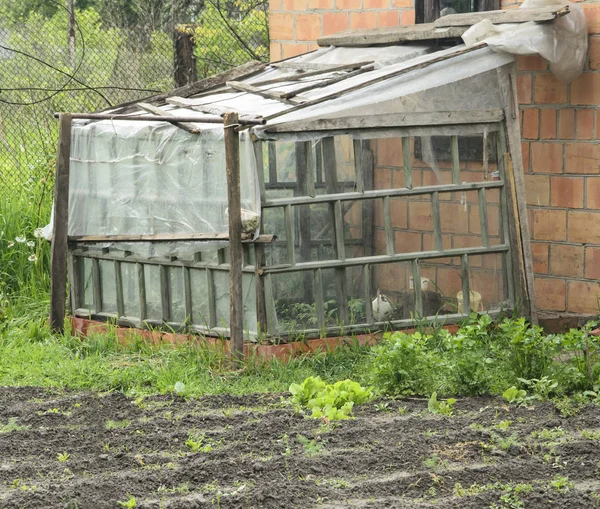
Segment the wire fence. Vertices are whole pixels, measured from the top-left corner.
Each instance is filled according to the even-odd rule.
[[[267,8],[265,1],[222,3],[218,0],[201,1],[200,7],[175,16],[175,5],[162,10],[168,15],[136,25],[106,18],[101,12],[90,8],[70,14],[67,9],[59,8],[51,15],[34,14],[12,22],[0,16],[0,196],[27,191],[34,186],[51,184],[53,179],[58,130],[53,114],[58,111],[93,111],[144,98],[182,84],[180,79],[201,79],[253,59],[268,60]],[[192,68],[183,73],[175,71],[182,62],[175,57],[174,47],[181,36],[188,39]]]

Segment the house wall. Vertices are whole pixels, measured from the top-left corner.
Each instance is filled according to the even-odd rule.
[[[589,1],[579,2],[584,9],[589,26],[589,51],[585,71],[581,77],[569,84],[563,84],[554,78],[544,60],[538,57],[518,57],[518,94],[521,112],[521,129],[534,268],[537,304],[540,310],[585,313],[598,313],[600,290],[600,2]],[[347,29],[384,27],[415,23],[414,0],[270,0],[271,60],[288,58],[317,48],[316,38]],[[520,1],[501,0],[503,9],[518,8]]]

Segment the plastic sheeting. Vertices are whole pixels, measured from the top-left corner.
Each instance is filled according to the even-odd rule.
[[[152,122],[103,121],[91,123],[74,122],[72,135],[69,212],[69,235],[119,235],[185,233],[227,233],[227,187],[222,126],[208,125],[199,133],[189,133],[177,127],[162,123]],[[260,214],[260,198],[252,144],[246,132],[241,138],[241,188],[242,208],[249,213]],[[190,250],[199,251],[207,248],[200,243],[182,243],[157,245],[120,243],[113,246],[148,255],[181,255]]]
[[[539,23],[531,22],[519,24],[513,24],[493,25],[490,20],[485,20],[473,26],[462,36],[466,45],[470,46],[480,41],[484,41],[492,50],[521,55],[538,54],[550,62],[550,69],[557,78],[564,82],[569,82],[578,77],[583,71],[586,59],[588,43],[587,37],[588,33],[587,24],[583,10],[579,5],[561,0],[525,0],[520,8],[536,8],[554,5],[569,5],[570,12],[565,16],[558,18],[552,23]]]

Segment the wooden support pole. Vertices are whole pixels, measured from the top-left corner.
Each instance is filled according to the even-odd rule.
[[[196,58],[194,54],[195,43],[193,33],[188,32],[185,27],[176,27],[174,35],[174,80],[177,87],[182,87],[198,81]]]
[[[235,129],[238,125],[238,113],[227,113],[224,118],[224,134],[228,199],[229,245],[230,271],[230,353],[235,366],[239,365],[243,357],[243,319],[242,264],[243,255],[241,237],[242,231],[240,185],[240,157],[239,134]]]
[[[51,278],[50,301],[50,325],[53,331],[61,334],[64,330],[64,322],[66,307],[67,266],[68,244],[68,213],[69,191],[70,149],[72,119],[69,114],[61,114],[60,120],[59,145],[56,166],[56,172],[54,198],[54,209],[53,232],[51,251]]]

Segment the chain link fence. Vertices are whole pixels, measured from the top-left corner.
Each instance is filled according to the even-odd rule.
[[[181,80],[200,79],[241,64],[251,59],[268,60],[267,6],[265,0],[257,2],[240,1],[223,3],[218,0],[203,1],[198,5],[192,0],[184,0],[186,9],[176,10],[177,5],[162,6],[159,15],[153,12],[132,22],[103,14],[102,10],[90,7],[70,15],[68,9],[58,8],[49,14],[32,13],[23,19],[10,20],[3,16],[0,0],[0,194],[27,192],[31,187],[52,182],[57,141],[58,125],[52,114],[61,111],[84,112],[104,109],[119,104],[144,98],[181,85]],[[175,58],[174,45],[183,36],[187,41],[188,60],[194,68],[181,71]]]

